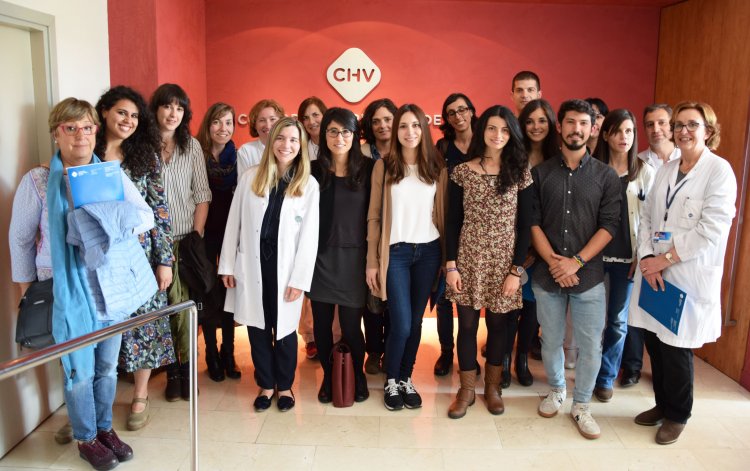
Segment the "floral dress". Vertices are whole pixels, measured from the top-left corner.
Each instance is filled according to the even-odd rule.
[[[160,162],[156,156],[157,164],[152,170],[138,178],[133,178],[129,169],[123,167],[124,171],[131,179],[148,205],[153,209],[155,220],[155,227],[139,236],[139,240],[154,271],[158,265],[172,266],[172,250],[173,242],[171,230],[171,221],[166,200]],[[176,361],[169,319],[162,318],[123,333],[119,361],[119,366],[129,372],[141,369],[151,369],[170,364]],[[166,291],[158,291],[151,299],[130,316],[133,317],[166,307],[168,303]]]
[[[464,220],[460,235],[458,254],[456,263],[460,273],[463,286],[462,293],[448,292],[448,298],[453,302],[478,309],[485,307],[495,313],[506,313],[522,307],[521,289],[509,297],[502,296],[504,281],[512,264],[516,238],[516,222],[518,202],[518,192],[532,184],[531,173],[526,170],[521,181],[500,196],[496,188],[497,175],[480,175],[465,163],[456,166],[451,176],[452,180],[464,190]]]

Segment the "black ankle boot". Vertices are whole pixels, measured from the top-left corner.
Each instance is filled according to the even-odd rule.
[[[181,379],[180,366],[178,362],[176,362],[166,366],[167,380],[165,395],[166,401],[173,402],[179,400],[181,396]]]
[[[508,388],[511,384],[510,356],[510,354],[505,354],[503,358],[502,370],[501,377],[501,387],[504,389]]]
[[[534,380],[532,375],[528,367],[528,353],[521,353],[517,352],[515,360],[515,369],[517,378],[520,384],[527,387],[532,385]]]
[[[190,362],[180,363],[180,396],[183,400],[190,401]]]
[[[453,360],[454,356],[452,348],[451,350],[441,350],[441,353],[434,366],[434,375],[439,376],[444,376],[448,375],[453,364]]]
[[[212,380],[216,382],[222,382],[225,378],[224,370],[219,357],[219,353],[216,347],[214,346],[210,349],[207,345],[206,350],[205,358],[208,369],[209,376]]]
[[[221,349],[221,361],[227,377],[234,379],[239,379],[241,376],[241,371],[237,368],[234,357],[234,350],[233,345],[228,345],[222,344]]]

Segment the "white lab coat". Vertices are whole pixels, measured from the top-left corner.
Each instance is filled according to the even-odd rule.
[[[629,311],[629,325],[644,328],[655,333],[663,343],[682,348],[699,348],[705,343],[715,341],[721,334],[722,319],[721,312],[721,280],[723,273],[723,264],[731,222],[736,212],[735,205],[737,186],[735,175],[729,163],[706,148],[695,166],[684,179],[685,184],[676,194],[665,222],[667,188],[671,185],[673,195],[680,160],[673,160],[663,165],[657,173],[652,187],[642,208],[638,239],[639,247],[638,254],[640,258],[650,254],[659,255],[667,252],[673,245],[681,261],[663,271],[663,278],[687,293],[677,336],[639,307],[638,302],[642,285],[642,275],[637,269]],[[671,243],[654,243],[652,239],[655,231],[669,231],[673,234]],[[643,289],[651,289],[647,283],[643,283]]]
[[[264,329],[265,325],[262,297],[262,284],[260,258],[260,233],[264,215],[269,201],[268,195],[259,198],[252,190],[252,184],[258,169],[257,165],[250,168],[240,177],[229,213],[218,270],[219,275],[234,275],[236,288],[228,289],[224,309],[234,313],[234,318],[238,323]],[[278,317],[275,338],[280,339],[294,332],[299,322],[302,304],[302,295],[294,302],[284,302],[283,295],[288,285],[306,292],[310,289],[317,254],[319,218],[319,184],[311,175],[301,197],[284,197],[280,215],[277,262],[278,270]]]

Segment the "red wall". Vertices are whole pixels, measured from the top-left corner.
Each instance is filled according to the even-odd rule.
[[[108,5],[111,85],[128,85],[137,89],[148,99],[159,84],[169,82],[180,84],[186,91],[191,100],[194,116],[191,128],[195,133],[207,106],[206,65],[205,0],[131,0],[127,2],[108,0]]]
[[[439,114],[443,99],[453,91],[465,91],[480,111],[495,103],[510,105],[510,79],[521,69],[535,70],[541,77],[543,94],[555,106],[568,97],[600,96],[613,108],[630,107],[639,117],[644,106],[652,102],[654,94],[660,9],[656,7],[636,7],[521,4],[462,1],[365,1],[335,0],[320,2],[206,0],[206,78],[208,103],[226,101],[245,114],[259,98],[276,98],[289,114],[296,113],[300,100],[315,93],[330,106],[348,106],[359,115],[371,99],[388,96],[398,104],[414,101],[429,114]],[[381,68],[382,82],[360,103],[348,105],[326,81],[326,69],[348,47],[359,47]],[[239,131],[235,139],[239,143],[250,139],[246,128]]]

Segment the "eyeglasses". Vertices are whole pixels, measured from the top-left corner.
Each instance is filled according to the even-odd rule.
[[[690,132],[695,132],[701,127],[706,125],[695,121],[689,121],[687,124],[678,122],[674,124],[674,131],[678,133],[682,131],[684,127]]]
[[[453,118],[457,115],[462,115],[466,114],[469,110],[469,108],[465,107],[460,107],[455,110],[448,110],[446,113],[449,118]]]
[[[97,127],[96,125],[87,125],[79,127],[74,125],[68,125],[62,124],[57,127],[62,130],[65,135],[70,136],[76,136],[79,130],[82,130],[84,135],[91,135],[96,133]]]
[[[352,130],[346,129],[342,129],[340,130],[335,128],[331,128],[327,130],[326,131],[327,136],[332,138],[336,138],[340,135],[345,139],[351,138],[353,134]]]

